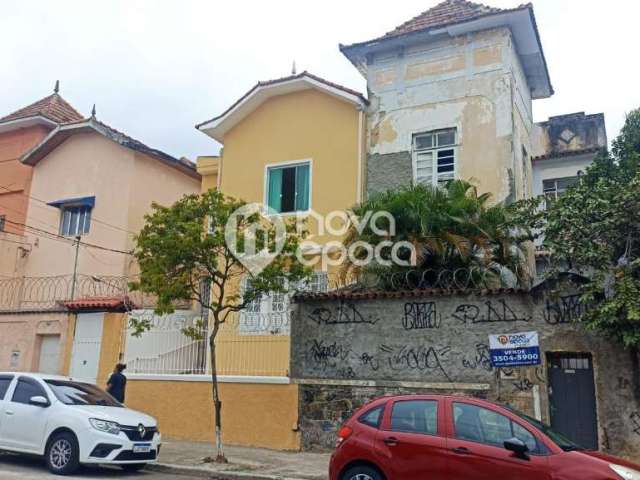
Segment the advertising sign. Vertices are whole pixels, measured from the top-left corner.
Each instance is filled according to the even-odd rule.
[[[541,364],[541,359],[538,332],[520,332],[520,333],[489,335],[489,343],[492,367],[515,367],[537,365]]]

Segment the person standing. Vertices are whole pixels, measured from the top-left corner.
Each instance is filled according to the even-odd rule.
[[[109,378],[107,383],[107,387],[106,391],[118,401],[121,403],[124,403],[125,397],[126,381],[127,382],[126,376],[122,372],[126,369],[126,365],[122,363],[118,363],[115,367],[113,372]]]

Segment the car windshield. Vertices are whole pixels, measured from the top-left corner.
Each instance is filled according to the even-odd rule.
[[[555,431],[550,427],[542,422],[512,408],[507,406],[506,408],[541,431],[555,443],[560,448],[565,451],[585,450],[580,446],[563,435]]]
[[[58,400],[67,405],[83,405],[96,406],[123,407],[123,405],[116,400],[110,395],[96,386],[92,384],[61,380],[45,380],[45,382],[51,389]]]

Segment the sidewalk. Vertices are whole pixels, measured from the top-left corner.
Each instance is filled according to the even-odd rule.
[[[279,478],[291,480],[299,479],[312,480],[326,480],[328,474],[329,454],[284,452],[264,449],[226,446],[225,453],[229,461],[229,464],[204,463],[203,459],[214,454],[214,446],[210,443],[203,443],[172,441],[165,441],[162,446],[158,464],[151,467],[151,469],[176,473],[186,473],[214,479],[241,479],[245,480],[262,479],[274,479]]]

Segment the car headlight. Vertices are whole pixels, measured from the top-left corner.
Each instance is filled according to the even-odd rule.
[[[91,418],[89,421],[92,427],[97,430],[116,435],[120,434],[120,426],[118,423],[99,419]]]
[[[613,464],[609,464],[610,468],[618,474],[622,479],[629,480],[640,480],[640,472],[624,466]]]

